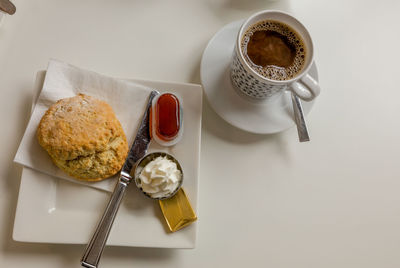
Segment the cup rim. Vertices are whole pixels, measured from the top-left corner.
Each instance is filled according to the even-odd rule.
[[[278,10],[263,10],[253,14],[245,20],[239,30],[236,40],[236,50],[239,55],[239,59],[247,70],[254,75],[259,79],[264,81],[268,83],[279,85],[285,85],[290,84],[300,79],[304,75],[308,73],[311,67],[314,60],[314,47],[312,39],[310,34],[305,26],[296,18],[289,13]],[[246,24],[254,18],[260,15],[266,13],[278,13],[287,16],[291,18],[299,25],[304,29],[308,36],[311,48],[311,55],[310,60],[307,66],[300,72],[294,77],[288,80],[275,80],[267,78],[263,76],[250,67],[243,54],[241,48],[241,41],[243,33],[245,29]],[[304,37],[301,35],[302,39]]]

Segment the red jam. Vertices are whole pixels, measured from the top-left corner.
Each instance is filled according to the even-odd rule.
[[[181,121],[180,114],[180,106],[178,98],[174,94],[166,93],[159,96],[155,105],[155,118],[154,116],[155,124],[155,133],[159,139],[166,141],[170,141],[174,139],[178,135],[180,128]]]

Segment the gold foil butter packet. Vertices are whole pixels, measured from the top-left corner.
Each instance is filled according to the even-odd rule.
[[[198,219],[184,190],[181,187],[173,197],[163,200],[159,200],[159,204],[170,231],[175,232],[189,225]]]

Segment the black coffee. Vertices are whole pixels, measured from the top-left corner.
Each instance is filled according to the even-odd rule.
[[[246,60],[252,68],[261,75],[267,78],[275,80],[288,80],[296,76],[302,69],[304,65],[306,52],[304,43],[299,34],[286,24],[277,21],[265,20],[250,26],[242,38],[241,47]]]

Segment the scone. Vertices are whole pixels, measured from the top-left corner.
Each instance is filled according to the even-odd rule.
[[[109,177],[117,173],[121,168],[124,162],[128,152],[128,146],[125,134],[111,107],[105,102],[83,94],[80,94],[74,97],[59,100],[49,108],[41,120],[37,130],[37,137],[41,146],[47,151],[56,165],[71,176],[80,180],[93,181],[98,181]]]

